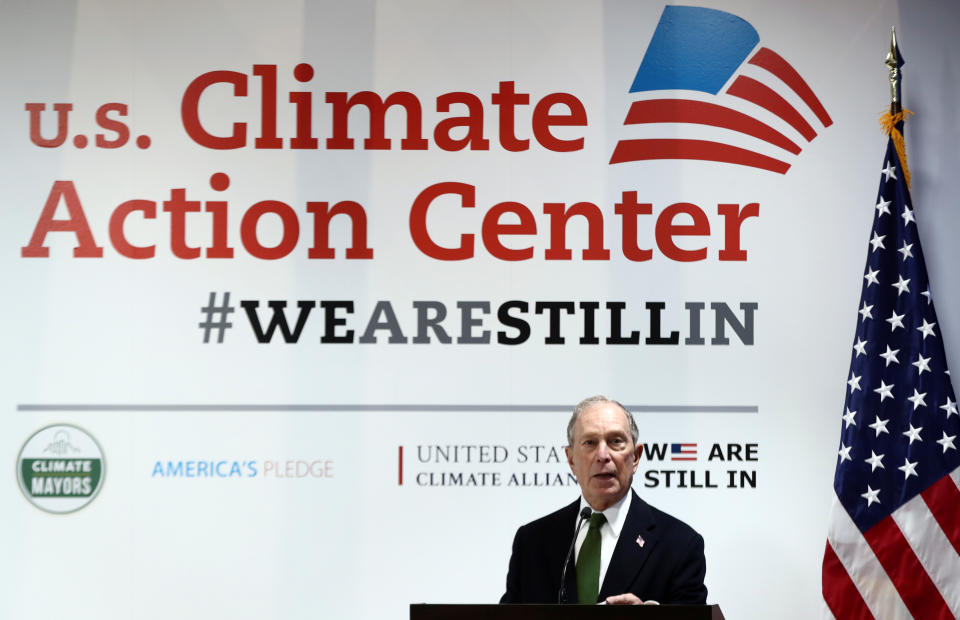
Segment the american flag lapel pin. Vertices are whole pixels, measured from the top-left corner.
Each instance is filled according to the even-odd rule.
[[[645,547],[644,546],[645,542],[642,536],[638,536],[637,540],[636,538],[636,544],[641,548]]]

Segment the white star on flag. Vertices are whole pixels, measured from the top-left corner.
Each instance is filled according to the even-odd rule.
[[[871,472],[879,468],[884,468],[882,461],[884,454],[877,454],[871,450],[871,457],[864,460],[871,465]]]
[[[866,351],[865,349],[867,342],[862,340],[858,339],[854,346],[854,350],[857,352],[857,356],[866,355]]]
[[[905,207],[903,212],[901,216],[904,220],[904,228],[911,222],[915,222],[913,211],[909,207]]]
[[[905,262],[907,258],[912,258],[913,256],[911,249],[913,246],[913,244],[907,244],[904,240],[903,246],[897,251],[903,255],[903,259]]]
[[[851,372],[851,377],[848,383],[850,387],[851,392],[856,391],[861,389],[859,383],[861,377],[854,375]]]
[[[879,496],[880,489],[874,490],[868,484],[866,492],[860,496],[864,498],[868,501],[868,507],[874,503],[879,503],[878,494]]]
[[[888,162],[885,168],[881,171],[885,176],[885,181],[889,181],[897,178],[895,173],[896,169],[892,164],[892,162]]]
[[[886,385],[881,379],[880,386],[873,391],[880,395],[881,404],[886,398],[893,398],[892,389],[894,386],[894,384]]]
[[[937,323],[928,323],[924,317],[922,326],[917,327],[917,330],[921,332],[925,341],[927,336],[934,336],[933,328]]]
[[[915,410],[921,406],[926,406],[924,398],[926,396],[926,392],[922,393],[919,393],[918,390],[914,389],[914,394],[906,399],[912,403],[913,403],[913,409]]]
[[[886,366],[889,366],[891,362],[899,364],[899,361],[896,354],[899,353],[899,349],[891,350],[888,344],[886,353],[881,353],[880,357],[884,358],[886,362]]]
[[[878,438],[881,433],[889,433],[886,427],[888,420],[883,420],[877,416],[874,423],[868,426],[874,429]]]
[[[909,425],[909,430],[904,432],[903,435],[909,438],[909,446],[915,441],[923,441],[919,434],[923,427],[914,428],[912,424]]]
[[[890,285],[898,289],[898,296],[905,292],[909,292],[909,288],[908,286],[910,279],[904,279],[901,275],[898,282]]]
[[[847,408],[846,414],[842,417],[846,427],[848,427],[851,425],[856,425],[855,419],[856,411],[851,411]]]
[[[917,462],[911,463],[906,457],[904,466],[899,467],[898,470],[903,471],[905,476],[905,479],[910,477],[912,475],[917,477],[916,468]]]
[[[892,313],[890,318],[885,321],[891,324],[891,332],[895,331],[897,327],[903,328],[904,326],[902,319],[906,316],[903,314],[897,315],[895,309]]]

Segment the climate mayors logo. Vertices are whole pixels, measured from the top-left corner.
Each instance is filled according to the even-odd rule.
[[[24,496],[37,507],[50,513],[69,513],[79,510],[92,501],[102,486],[105,473],[105,462],[101,448],[95,439],[83,429],[69,424],[57,424],[41,428],[25,442],[18,457],[17,466],[17,477]]]
[[[826,128],[833,123],[823,104],[793,66],[774,50],[761,45],[758,31],[744,19],[724,11],[692,6],[666,6],[628,92],[638,99],[631,104],[623,124],[634,135],[617,143],[609,163],[616,164],[646,160],[680,159],[719,162],[757,168],[783,174],[791,167],[789,160],[803,150],[800,145],[817,137],[816,124]]]

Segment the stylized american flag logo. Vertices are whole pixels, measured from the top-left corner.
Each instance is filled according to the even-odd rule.
[[[693,461],[697,460],[697,443],[671,443],[671,461]]]
[[[639,126],[634,135],[617,143],[609,164],[661,159],[681,159],[714,161],[753,167],[784,174],[792,165],[787,162],[801,152],[801,143],[811,141],[818,135],[814,125],[830,126],[832,121],[823,105],[803,78],[782,56],[767,47],[758,47],[760,38],[753,26],[739,17],[719,10],[685,6],[666,6],[629,91],[641,98],[633,102],[624,121],[625,127]],[[671,124],[669,137],[657,133],[656,126]],[[654,93],[651,98],[639,93]]]

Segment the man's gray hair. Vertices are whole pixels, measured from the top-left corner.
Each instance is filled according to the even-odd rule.
[[[596,395],[585,399],[576,405],[567,427],[567,433],[568,445],[573,446],[573,441],[574,427],[578,418],[583,411],[597,404],[608,403],[618,406],[624,413],[628,421],[634,445],[638,442],[639,431],[633,416],[622,404],[617,401],[602,395]]]

